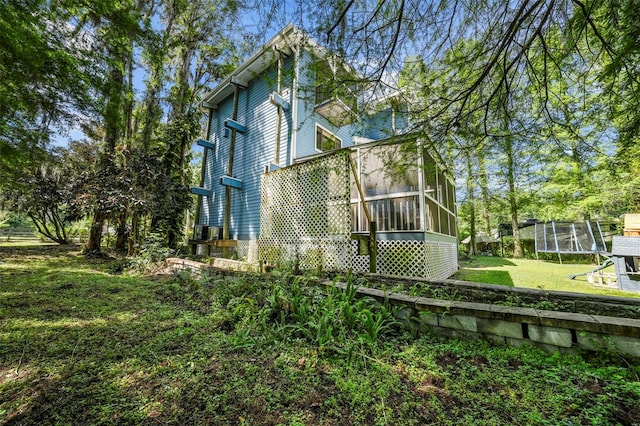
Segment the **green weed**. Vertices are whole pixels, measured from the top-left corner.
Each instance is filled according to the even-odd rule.
[[[77,256],[78,248],[0,248],[0,424],[267,424],[296,425],[363,424],[441,425],[475,424],[639,424],[640,368],[637,363],[612,354],[590,358],[550,355],[530,346],[515,348],[480,342],[464,342],[425,335],[414,339],[400,333],[396,317],[402,313],[368,298],[357,299],[355,290],[361,281],[352,280],[346,290],[318,287],[299,277],[246,275],[197,277],[186,273],[154,277],[111,273],[112,260],[95,260]]]

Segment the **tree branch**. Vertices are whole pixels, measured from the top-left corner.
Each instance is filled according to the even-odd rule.
[[[342,11],[341,13],[330,29],[326,32],[328,38],[331,34],[337,27],[344,18],[348,11],[355,2],[355,0],[350,0],[349,2]]]

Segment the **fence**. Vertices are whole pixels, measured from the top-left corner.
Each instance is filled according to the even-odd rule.
[[[296,263],[300,269],[307,270],[321,269],[325,271],[343,271],[349,269],[352,249],[351,236],[351,217],[349,175],[349,152],[342,151],[332,155],[326,156],[291,167],[264,174],[262,182],[262,196],[260,222],[259,253],[260,259],[273,264],[288,262]]]
[[[21,227],[9,227],[5,228],[0,228],[0,240],[8,241],[15,240],[34,240],[38,238],[36,232],[35,228]]]

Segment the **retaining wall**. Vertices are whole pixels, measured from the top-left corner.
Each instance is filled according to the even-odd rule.
[[[392,304],[401,307],[399,316],[419,331],[431,330],[448,337],[471,338],[482,338],[515,346],[530,343],[551,352],[558,351],[565,353],[581,350],[592,351],[614,351],[618,353],[640,359],[640,320],[605,316],[540,310],[479,303],[445,300],[416,297],[369,288],[360,288],[357,295],[371,297],[381,302],[387,301]],[[324,281],[324,285],[345,288],[347,284]]]
[[[167,266],[176,270],[184,270],[199,276],[203,272],[209,270],[219,270],[239,272],[257,272],[259,268],[255,265],[250,263],[237,260],[218,258],[211,258],[211,262],[210,264],[179,258],[169,258],[165,260]]]
[[[357,292],[359,297],[371,297],[381,302],[387,302],[399,307],[399,319],[419,332],[433,331],[444,336],[471,339],[486,339],[515,346],[530,343],[550,352],[570,353],[580,351],[611,351],[640,359],[640,319],[562,312],[479,303],[417,297],[370,288],[360,287]],[[244,271],[253,271],[254,267],[243,262],[221,259],[212,265],[181,259],[167,259],[167,265],[197,273],[210,269]],[[587,303],[589,296],[571,293],[562,293],[560,297],[574,297],[577,303]],[[496,286],[459,281],[460,285],[481,287],[486,291],[497,291]],[[622,308],[626,303],[636,305],[637,300],[616,297],[610,298],[610,303],[620,302]],[[346,284],[332,281],[317,281],[321,285],[346,288]],[[536,290],[510,289],[510,291],[531,293]],[[605,297],[597,296],[594,303],[605,303]]]

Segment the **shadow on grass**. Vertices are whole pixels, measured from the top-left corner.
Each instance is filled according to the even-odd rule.
[[[460,261],[460,266],[467,268],[480,268],[502,266],[515,266],[515,264],[508,259],[502,257],[494,256],[472,256],[467,258]]]
[[[40,266],[29,269],[29,275],[17,277],[0,274],[0,289],[5,295],[0,302],[0,424],[141,424],[157,415],[146,403],[154,398],[153,391],[164,381],[187,384],[185,377],[191,377],[192,346],[203,347],[201,334],[211,339],[213,326],[196,308],[183,304],[186,294],[183,289],[149,282],[131,277],[116,277],[87,272],[65,272]],[[154,386],[147,386],[140,371],[160,377]],[[172,391],[181,396],[187,389],[183,384]],[[181,424],[195,424],[191,420]],[[161,361],[172,367],[162,366]]]
[[[39,243],[35,243],[28,245],[16,245],[0,240],[0,259],[5,258],[36,257],[41,258],[56,257],[66,255],[75,255],[82,250],[82,246],[75,244],[60,245],[48,243],[47,244]]]
[[[456,278],[466,281],[479,283],[500,285],[514,287],[514,283],[509,272],[505,271],[487,270],[475,270],[471,269],[469,270],[461,270],[456,276]]]

